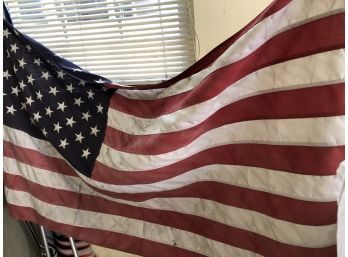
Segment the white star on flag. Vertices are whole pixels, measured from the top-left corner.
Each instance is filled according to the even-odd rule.
[[[12,75],[9,74],[8,70],[7,70],[3,72],[3,77],[5,77],[8,81],[8,78],[12,76]]]
[[[72,84],[71,84],[67,86],[67,90],[72,93],[73,88]]]
[[[89,111],[85,112],[87,113],[82,113],[83,116],[82,119],[85,119],[87,122],[88,120],[91,116],[89,113]]]
[[[28,97],[26,97],[26,104],[30,106],[31,106],[32,103],[36,101],[32,100],[32,96]]]
[[[96,136],[97,136],[97,134],[100,130],[97,129],[97,126],[93,127],[90,127],[91,131],[91,136],[92,134]]]
[[[9,106],[6,106],[7,110],[6,114],[7,113],[11,113],[13,116],[15,111],[16,111],[13,106],[13,105]]]
[[[50,87],[50,91],[47,93],[53,94],[55,97],[56,95],[59,91],[55,88],[57,87]]]
[[[86,82],[84,80],[80,80],[79,85],[85,86]]]
[[[11,36],[11,33],[7,30],[9,29],[5,29],[4,31],[3,29],[3,37],[4,35],[7,39],[10,34]]]
[[[74,102],[75,100],[74,105],[78,105],[79,106],[83,103],[85,102],[81,100],[81,97],[78,98],[76,98],[75,97]]]
[[[93,99],[93,95],[96,94],[91,91],[93,90],[89,90],[88,92],[87,90],[88,98],[89,98]]]
[[[67,138],[63,139],[65,140],[60,140],[60,144],[59,147],[62,147],[64,150],[68,144],[69,145],[68,141],[67,143]]]
[[[17,86],[18,87],[13,87],[11,88],[12,90],[11,94],[15,94],[17,97],[20,91],[19,87]]]
[[[48,133],[47,132],[45,128],[44,128],[41,130],[44,136],[46,137]]]
[[[54,129],[53,130],[57,132],[58,134],[61,128],[62,128],[59,123],[60,122],[58,122],[54,124]]]
[[[34,79],[32,74],[29,75],[31,76],[27,76],[28,82],[29,83],[33,85],[33,81],[36,79]]]
[[[26,45],[25,47],[28,51],[29,52],[30,52],[32,48],[31,47],[30,45]]]
[[[19,46],[18,48],[16,43],[13,44],[11,44],[11,52],[14,52],[16,55],[16,53],[19,48]]]
[[[64,75],[64,72],[61,70],[59,71],[58,72],[58,76],[56,77],[61,78],[63,79]]]
[[[97,107],[98,110],[97,111],[98,113],[102,113],[103,109],[102,105],[100,103]]]
[[[51,75],[49,75],[49,72],[42,72],[42,74],[41,78],[45,78],[47,81],[48,79]]]
[[[24,110],[22,109],[27,110],[27,108],[26,103],[22,102],[21,103],[21,110]]]
[[[102,83],[102,84],[106,82],[107,81],[105,81],[101,79],[94,81],[97,83]]]
[[[81,131],[79,134],[75,134],[76,138],[75,141],[77,141],[81,143],[82,143],[82,141],[84,138],[82,135]]]
[[[24,69],[25,64],[28,64],[24,62],[24,58],[20,59],[22,60],[18,60],[19,64],[20,67]]]
[[[34,113],[34,119],[37,123],[41,117],[42,119],[42,116],[40,116],[39,111],[36,113]]]
[[[23,79],[19,84],[19,86],[21,89],[22,90],[27,86],[24,82]]]
[[[45,107],[46,112],[46,116],[47,115],[51,117],[51,113],[53,112],[50,107],[50,106],[46,108]]]
[[[64,109],[68,106],[66,106],[64,101],[61,103],[58,102],[58,105],[57,110],[62,110],[60,111],[64,112]]]
[[[74,127],[73,126],[73,124],[76,123],[73,119],[73,117],[69,118],[71,119],[66,118],[67,121],[66,126]]]
[[[43,96],[40,91],[40,89],[37,93],[36,91],[37,99],[41,101]]]
[[[36,59],[34,59],[34,63],[38,65],[41,65],[42,62],[40,58]]]
[[[87,150],[83,150],[82,149],[83,153],[81,157],[86,158],[87,160],[88,156],[89,154],[90,156],[89,148],[85,149]]]

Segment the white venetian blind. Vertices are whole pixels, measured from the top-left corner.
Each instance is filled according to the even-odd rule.
[[[127,84],[153,83],[168,79],[178,74],[195,61],[194,39],[191,0],[140,0],[136,1],[120,0],[5,0],[13,22],[17,29],[35,39],[58,54],[93,73],[103,76],[115,82]]]

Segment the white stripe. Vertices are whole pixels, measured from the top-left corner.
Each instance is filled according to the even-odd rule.
[[[156,192],[170,190],[182,187],[191,183],[201,181],[214,181],[238,186],[257,190],[267,192],[292,198],[310,201],[334,201],[336,198],[336,193],[330,189],[335,188],[334,183],[335,176],[316,176],[295,174],[291,173],[255,167],[232,165],[222,165],[214,164],[191,170],[181,175],[169,179],[154,183],[148,184],[122,185],[115,185],[103,183],[90,179],[84,176],[82,177],[87,183],[107,191],[112,191],[118,193],[135,193]],[[20,146],[29,149],[40,152],[44,155],[48,152],[53,153],[56,158],[64,159],[52,146],[44,148],[46,141],[32,138],[24,132],[14,129],[9,128],[5,126],[5,131],[11,130],[14,139],[19,137],[23,139]],[[20,168],[8,158],[4,157],[8,161],[6,164],[7,170],[15,170]],[[19,141],[7,137],[6,141],[14,143]],[[32,140],[25,140],[29,137]],[[41,152],[42,148],[46,151]]]
[[[10,142],[18,146],[20,146],[26,148],[36,149],[40,152],[48,156],[52,157],[61,158],[61,156],[59,152],[52,146],[50,142],[30,136],[30,135],[23,131],[12,128],[5,125],[3,125],[3,140]]]
[[[271,38],[280,33],[310,20],[331,15],[335,13],[344,11],[344,0],[301,0],[299,1],[292,1],[280,10],[266,18],[254,26],[226,50],[213,64],[213,65],[193,75],[188,78],[184,79],[169,87],[161,90],[148,90],[144,91],[140,90],[120,90],[117,92],[128,98],[139,99],[158,99],[182,93],[190,90],[197,86],[207,75],[220,68],[227,65],[242,59],[254,51]]]
[[[177,189],[194,183],[206,181],[212,181],[241,187],[270,193],[306,201],[317,201],[321,202],[330,201],[335,201],[337,197],[335,192],[331,188],[335,188],[336,176],[316,176],[295,174],[279,171],[254,167],[231,165],[217,165],[210,165],[191,170],[181,175],[169,179],[154,183],[146,184],[122,185],[117,185],[99,182],[82,175],[79,176],[87,183],[103,190],[119,193],[138,193],[159,192]],[[23,170],[23,172],[30,168],[26,165],[17,163],[12,158],[4,157],[6,170],[11,171],[18,171]],[[37,150],[30,147],[33,150]]]
[[[230,124],[208,131],[191,143],[174,151],[157,155],[144,155],[128,153],[116,150],[104,144],[103,143],[97,160],[106,165],[115,169],[127,171],[148,170],[163,167],[177,162],[204,150],[223,145],[241,143],[256,143],[282,145],[322,146],[333,146],[344,145],[344,116],[335,116],[333,117],[307,118],[293,119],[259,120],[248,121]]]
[[[27,193],[13,190],[5,188],[6,196],[8,202],[14,205],[32,208],[36,210],[43,216],[50,220],[60,223],[75,226],[110,231],[142,238],[153,241],[169,245],[173,245],[173,241],[179,247],[208,256],[225,257],[227,253],[234,256],[249,257],[261,256],[250,251],[231,246],[190,232],[148,222],[114,215],[74,209],[62,206],[57,206],[43,202]]]
[[[221,145],[237,143],[244,143],[248,142],[274,144],[335,146],[344,145],[344,116],[339,116],[335,117],[300,119],[269,120],[252,121],[237,123],[225,126],[209,131],[190,144],[175,151],[158,155],[140,155],[127,153],[115,150],[103,144],[97,160],[106,165],[113,168],[128,171],[155,169],[166,166],[186,158],[206,149]],[[4,126],[4,140],[11,142],[19,146],[26,147],[33,147],[46,155],[61,158],[60,154],[46,141],[30,137],[24,132]]]
[[[223,224],[253,232],[283,243],[299,246],[308,247],[324,247],[335,243],[335,239],[336,225],[316,226],[301,225],[273,218],[263,214],[254,211],[242,209],[218,203],[210,200],[190,198],[155,198],[141,202],[135,202],[116,199],[103,195],[93,190],[80,179],[76,177],[67,176],[37,168],[19,162],[10,158],[5,158],[4,163],[4,169],[6,173],[21,176],[33,182],[43,186],[63,190],[84,194],[96,196],[116,202],[144,208],[173,211],[202,217],[219,222]]]
[[[334,201],[337,197],[335,192],[331,190],[334,186],[335,182],[335,176],[319,176],[303,175],[261,168],[255,167],[232,165],[222,165],[214,164],[191,170],[181,175],[169,179],[154,183],[148,184],[122,185],[115,185],[103,183],[90,179],[84,176],[82,177],[87,183],[107,191],[112,191],[118,193],[135,193],[156,192],[170,190],[182,187],[191,183],[201,181],[214,181],[262,191],[297,199],[309,201]],[[6,141],[11,142],[15,144],[20,142],[19,146],[39,152],[44,155],[48,153],[54,153],[52,155],[57,158],[63,159],[59,152],[51,145],[47,147],[46,141],[34,138],[22,131],[4,126],[5,132],[12,131],[13,138],[6,138]],[[7,170],[13,170],[20,169],[19,165],[16,169],[16,164],[11,161],[10,158],[4,157],[4,160],[9,160],[6,164]],[[21,137],[21,141],[15,139]]]
[[[336,186],[337,198],[338,209],[337,214],[337,256],[340,257],[345,257],[346,236],[345,235],[346,231],[345,229],[347,220],[346,211],[346,201],[345,182],[346,172],[345,165],[345,161],[343,160],[340,164],[336,171],[337,177],[337,182]]]
[[[292,60],[282,63],[267,67],[250,74],[227,88],[217,96],[201,103],[175,111],[175,112],[151,119],[136,117],[110,108],[108,114],[108,126],[112,127],[129,134],[140,135],[145,135],[178,131],[193,127],[207,119],[210,116],[220,109],[234,102],[256,95],[272,92],[311,87],[330,84],[344,81],[344,50],[341,49]],[[147,108],[145,104],[142,108]]]
[[[327,201],[336,201],[336,195],[333,190],[335,183],[335,176],[315,176],[294,174],[285,172],[254,167],[231,165],[209,165],[197,169],[191,170],[183,174],[169,179],[154,183],[148,184],[122,185],[114,185],[100,182],[87,178],[83,178],[87,183],[104,190],[119,193],[135,193],[158,192],[177,189],[194,183],[206,181],[212,181],[270,193],[283,196],[301,200],[322,202]]]

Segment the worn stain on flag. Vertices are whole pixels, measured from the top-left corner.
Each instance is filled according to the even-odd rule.
[[[124,86],[87,72],[52,52],[37,42],[16,30],[10,23],[4,21],[4,168],[5,192],[11,215],[16,218],[36,222],[52,230],[92,243],[144,256],[204,256],[215,257],[238,256],[327,257],[336,255],[337,188],[336,171],[344,156],[344,0],[276,0],[249,24],[183,73],[167,81],[153,85]]]

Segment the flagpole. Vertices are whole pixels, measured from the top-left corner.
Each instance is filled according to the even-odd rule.
[[[71,246],[73,254],[74,257],[79,257],[77,251],[74,240],[72,237],[69,237],[69,239]]]
[[[50,254],[47,241],[44,229],[44,227],[40,225],[40,230],[43,242],[46,255],[46,257],[51,257]]]

